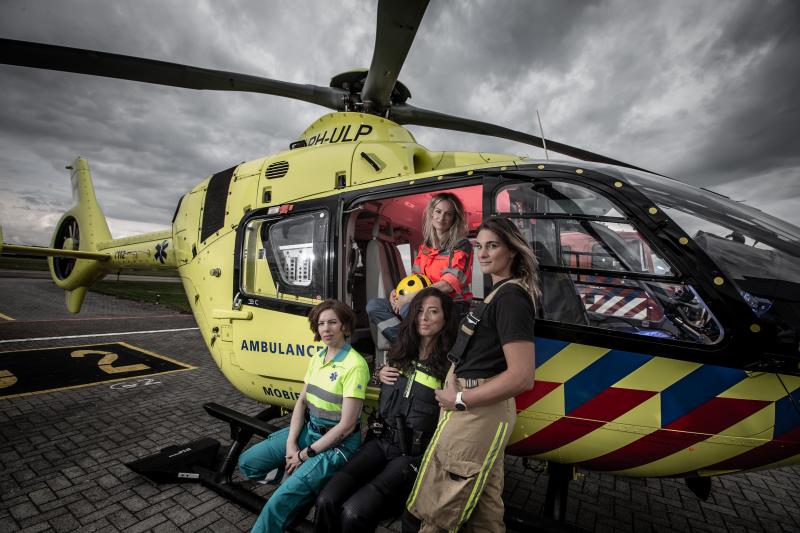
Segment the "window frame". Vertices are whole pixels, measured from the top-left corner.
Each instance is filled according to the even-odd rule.
[[[704,351],[712,351],[727,343],[728,329],[723,323],[717,311],[690,277],[682,274],[678,265],[672,260],[672,256],[661,251],[661,243],[658,238],[640,224],[638,218],[634,216],[614,196],[612,191],[607,191],[585,181],[555,174],[535,173],[538,175],[511,175],[507,173],[495,179],[495,183],[486,187],[486,203],[489,207],[488,216],[500,216],[512,219],[529,220],[533,219],[550,220],[554,221],[554,229],[558,235],[554,257],[562,257],[564,253],[559,230],[559,220],[607,222],[627,225],[640,235],[639,246],[646,242],[651,254],[656,254],[672,269],[669,275],[605,269],[581,266],[570,266],[540,265],[540,270],[567,274],[578,280],[595,277],[607,277],[616,279],[690,286],[714,318],[720,329],[720,337],[711,344],[682,339],[660,339],[656,341],[643,335],[601,327],[597,325],[566,322],[545,318],[537,318],[537,322],[550,323],[556,328],[577,331],[580,338],[622,336],[624,345],[663,343]],[[539,213],[535,212],[503,213],[497,210],[496,196],[514,184],[528,185],[535,182],[564,183],[586,189],[602,198],[622,216],[616,217],[568,213]],[[597,241],[594,245],[601,245],[603,241]]]
[[[275,213],[276,208],[284,206],[271,206],[251,211],[244,216],[236,229],[236,236],[234,252],[234,271],[232,291],[232,301],[237,304],[290,313],[302,316],[306,316],[312,307],[327,298],[335,298],[338,290],[336,281],[338,268],[335,258],[337,223],[340,207],[339,194],[318,200],[284,204],[292,208],[284,213]],[[262,220],[269,223],[271,228],[274,224],[292,218],[325,211],[328,221],[327,229],[321,240],[325,246],[323,261],[324,293],[318,298],[307,296],[301,296],[283,291],[276,292],[275,296],[245,292],[244,284],[243,251],[246,244],[246,227],[255,220]],[[267,248],[266,258],[269,262],[271,252]],[[268,267],[273,271],[271,263]]]

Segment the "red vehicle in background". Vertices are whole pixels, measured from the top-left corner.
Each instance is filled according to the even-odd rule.
[[[640,321],[643,327],[649,327],[648,322],[658,322],[664,319],[664,311],[655,298],[644,289],[641,282],[614,276],[599,276],[578,274],[574,280],[575,287],[591,320],[601,320],[605,317],[618,317]],[[605,245],[586,233],[580,232],[563,232],[561,238],[562,264],[575,268],[623,271],[627,270]],[[643,272],[656,272],[667,269],[658,256],[653,253],[637,232],[623,231],[617,233],[618,237],[623,240],[630,256],[635,258],[639,264],[633,265],[636,270]]]

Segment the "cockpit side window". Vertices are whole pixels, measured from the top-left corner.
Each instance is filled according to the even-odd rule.
[[[676,208],[662,205],[663,211],[675,221],[708,255],[737,286],[740,294],[756,316],[774,319],[788,324],[795,323],[800,315],[800,258],[755,239],[742,231]]]
[[[512,219],[533,248],[540,265],[542,288],[542,314],[545,319],[647,336],[709,344],[717,343],[722,337],[722,329],[693,287],[681,282],[675,269],[608,198],[593,190],[573,183],[545,180],[510,184],[498,189],[494,199],[494,212]]]

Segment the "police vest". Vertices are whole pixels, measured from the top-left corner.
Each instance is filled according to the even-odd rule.
[[[370,375],[367,363],[360,354],[348,344],[343,347],[331,361],[324,363],[327,349],[323,350],[312,358],[305,377],[307,409],[313,423],[323,426],[333,426],[341,420],[342,406],[344,397],[365,398],[367,383]]]
[[[424,364],[417,361],[414,365],[403,371],[393,385],[382,384],[379,402],[379,413],[385,425],[396,432],[400,423],[410,430],[407,438],[413,441],[415,432],[425,440],[429,439],[436,427],[438,420],[439,408],[434,391],[442,388],[442,381],[434,376]]]

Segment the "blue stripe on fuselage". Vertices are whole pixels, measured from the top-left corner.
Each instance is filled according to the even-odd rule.
[[[710,365],[703,365],[661,392],[661,425],[664,427],[710,400],[747,377],[745,371],[723,367]]]
[[[611,350],[565,383],[565,414],[568,414],[604,390],[608,388],[650,360],[652,356],[636,353],[617,350]]]

